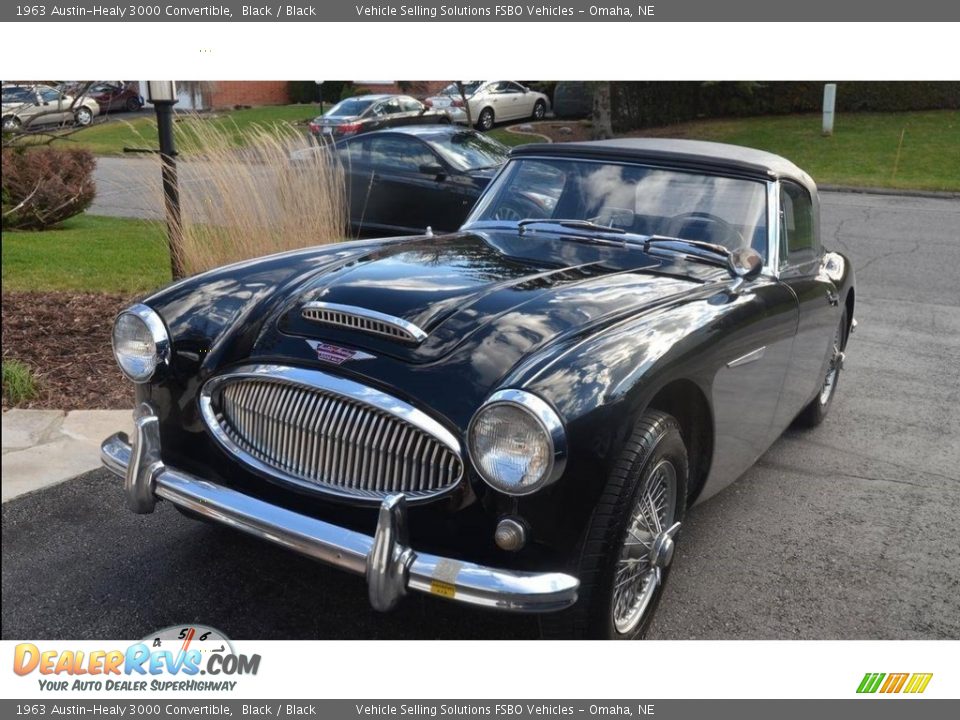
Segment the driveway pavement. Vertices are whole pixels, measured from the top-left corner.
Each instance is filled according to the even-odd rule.
[[[823,232],[827,244],[849,252],[858,270],[858,329],[849,346],[847,363],[829,419],[813,432],[788,431],[736,484],[689,512],[669,586],[651,632],[652,638],[827,639],[960,638],[960,322],[960,201],[828,193],[823,196]],[[238,534],[189,521],[165,503],[151,516],[134,516],[124,509],[118,480],[98,470],[2,505],[2,617],[4,638],[55,638],[140,637],[157,628],[185,621],[205,622],[239,638],[523,638],[537,635],[536,620],[463,609],[433,598],[413,597],[390,615],[370,611],[363,581]]]

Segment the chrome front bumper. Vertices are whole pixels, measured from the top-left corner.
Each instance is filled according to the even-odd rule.
[[[405,500],[402,495],[391,495],[382,502],[373,537],[282,508],[165,465],[160,458],[159,422],[149,405],[143,404],[136,413],[133,442],[122,432],[107,438],[101,445],[101,459],[107,468],[122,478],[128,506],[134,513],[152,513],[157,499],[165,499],[180,507],[336,567],[366,576],[372,607],[383,612],[392,608],[410,589],[462,602],[496,609],[525,612],[546,612],[564,609],[576,602],[579,579],[563,573],[532,573],[492,568],[415,551],[407,545]]]

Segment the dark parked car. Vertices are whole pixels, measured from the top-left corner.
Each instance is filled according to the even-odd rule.
[[[424,124],[450,123],[450,119],[445,112],[434,111],[421,102],[410,96],[377,94],[353,97],[343,100],[324,114],[309,123],[310,132],[318,142],[335,141],[345,137],[389,127]]]
[[[144,106],[144,101],[137,88],[130,83],[121,82],[117,83],[107,82],[97,82],[90,86],[87,92],[87,96],[95,100],[99,105],[101,114],[111,112],[125,111],[132,112],[140,110]]]
[[[852,263],[821,245],[817,188],[807,174],[781,157],[751,149],[693,141],[621,140],[518,147],[458,233],[351,242],[248,261],[179,282],[121,313],[114,326],[114,352],[124,373],[136,383],[135,436],[114,435],[101,446],[105,465],[122,477],[130,510],[148,514],[162,498],[189,515],[238,529],[365,577],[373,607],[387,611],[410,590],[489,608],[540,613],[545,635],[626,639],[644,634],[663,591],[686,509],[718,492],[748,469],[792,421],[814,426],[826,416],[836,391],[856,306]]]
[[[336,152],[346,175],[352,228],[358,233],[423,233],[428,226],[437,231],[452,231],[460,226],[486,186],[508,157],[509,149],[495,140],[474,131],[450,125],[414,126],[378,131],[338,142]]]

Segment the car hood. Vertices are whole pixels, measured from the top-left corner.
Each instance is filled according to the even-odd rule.
[[[271,332],[350,347],[416,364],[433,363],[453,354],[480,352],[497,354],[499,363],[515,361],[548,343],[585,333],[649,307],[671,302],[701,287],[716,269],[688,264],[678,267],[643,253],[639,248],[593,244],[585,239],[493,231],[418,238],[389,243],[320,270],[306,278],[279,311],[274,328],[261,335],[261,343],[274,344]],[[327,303],[385,315],[416,327],[422,338],[419,342],[396,339],[348,327],[335,326],[303,317],[304,305],[314,302]]]

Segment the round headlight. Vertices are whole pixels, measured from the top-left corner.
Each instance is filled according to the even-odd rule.
[[[113,348],[115,357],[123,373],[133,382],[140,383],[148,381],[154,374],[158,366],[167,362],[169,354],[169,339],[164,325],[159,315],[146,305],[138,304],[122,312],[116,319],[113,331]]]
[[[566,454],[564,430],[558,415],[546,402],[527,392],[516,390],[504,390],[494,394],[475,415],[468,430],[468,442],[471,459],[478,473],[494,489],[512,495],[526,495],[537,491],[556,480],[562,474]]]

